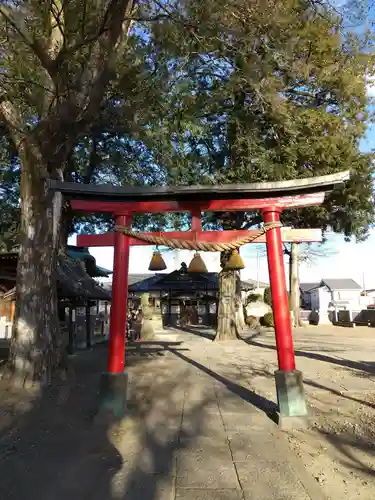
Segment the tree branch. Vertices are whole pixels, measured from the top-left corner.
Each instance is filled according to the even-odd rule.
[[[65,39],[63,13],[63,6],[61,3],[59,6],[56,0],[52,0],[51,7],[51,16],[56,24],[51,26],[52,35],[56,29],[58,30],[60,34],[60,38],[62,42],[62,45],[65,45]]]
[[[50,37],[49,42],[48,53],[53,61],[54,57],[61,49],[65,44],[64,22],[63,15],[63,9],[61,5],[59,6],[55,0],[52,0],[50,11]]]
[[[17,150],[24,137],[24,127],[23,121],[21,115],[15,106],[9,101],[5,100],[0,101],[0,116],[3,120],[7,127],[10,135],[14,143]]]
[[[95,112],[99,103],[101,103],[104,90],[109,81],[110,81],[119,47],[123,44],[123,39],[128,37],[131,26],[130,20],[125,27],[123,20],[126,17],[131,18],[131,14],[136,0],[112,0],[108,6],[106,13],[104,17],[109,21],[110,30],[108,32],[108,37],[107,48],[100,61],[101,65],[97,71],[97,76],[92,85],[87,104],[80,114],[77,121],[86,122]],[[119,11],[124,14],[119,17]]]
[[[286,255],[291,256],[291,249],[288,248],[287,244],[283,243],[283,253]]]
[[[6,73],[2,73],[0,79],[1,82],[1,79],[8,80],[9,83],[5,84],[5,82],[4,81],[4,85],[16,84],[22,84],[31,87],[35,86],[52,95],[54,95],[54,92],[50,89],[46,87],[41,83],[35,80],[22,78],[19,78],[7,75]]]
[[[65,57],[98,40],[103,35],[111,31],[112,29],[111,23],[108,23],[110,12],[115,2],[111,2],[108,6],[99,27],[95,32],[82,37],[82,39],[70,47],[65,46],[60,52],[56,61],[57,65],[59,65]],[[127,23],[142,22],[140,23],[156,22],[162,20],[168,19],[168,14],[161,14],[153,16],[136,16],[132,14],[123,16],[122,20],[122,24]],[[136,2],[130,2],[133,4]]]
[[[48,72],[52,79],[55,75],[53,61],[48,54],[44,49],[40,43],[32,36],[30,34],[24,26],[25,20],[21,18],[22,14],[18,13],[20,19],[18,22],[14,18],[14,14],[11,9],[3,5],[0,8],[0,14],[13,28],[21,38],[24,43],[31,49],[42,65],[44,69]]]
[[[94,135],[92,138],[92,145],[89,157],[89,162],[85,173],[83,177],[83,183],[85,184],[89,184],[98,165],[98,153],[97,149],[98,149],[97,139]]]

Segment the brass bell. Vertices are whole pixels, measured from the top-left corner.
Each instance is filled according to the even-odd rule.
[[[160,251],[156,249],[153,253],[148,269],[150,271],[161,271],[166,269],[167,267],[163,258]]]
[[[204,261],[199,253],[200,252],[196,252],[188,267],[188,272],[203,273],[209,272],[208,271]]]
[[[225,270],[241,270],[245,268],[244,262],[237,249],[233,250],[225,266]]]

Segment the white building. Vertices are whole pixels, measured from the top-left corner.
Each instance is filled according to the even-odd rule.
[[[362,288],[352,279],[345,278],[343,279],[323,279],[319,284],[310,284],[311,288],[307,284],[301,284],[301,291],[302,305],[306,308],[319,313],[319,323],[327,323],[331,322],[331,316],[341,310],[359,310],[363,307],[361,294]]]

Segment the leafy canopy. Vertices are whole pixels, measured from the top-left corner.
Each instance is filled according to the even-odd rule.
[[[172,2],[142,2],[130,17],[133,21],[110,69],[113,73],[101,104],[82,129],[78,125],[64,169],[64,177],[75,182],[110,182],[116,184],[177,184],[243,182],[289,179],[326,174],[346,169],[353,170],[352,180],[345,189],[333,193],[324,207],[294,211],[284,214],[284,222],[295,227],[316,226],[342,232],[348,237],[365,238],[374,216],[372,192],[372,155],[360,153],[359,142],[366,129],[369,102],[365,89],[365,76],[373,73],[372,39],[370,35],[359,36],[342,29],[342,19],[322,3],[304,0],[265,0],[261,2],[225,0],[211,1],[184,0],[177,5]],[[60,119],[64,117],[64,106],[72,97],[85,105],[91,102],[92,85],[103,67],[94,65],[95,55],[108,48],[103,13],[115,2],[98,2],[96,6],[83,2],[47,2],[42,10],[38,1],[18,2],[20,13],[4,11],[0,27],[6,50],[3,62],[6,69],[0,76],[1,95],[11,101],[22,116],[24,131],[46,119],[53,110]],[[260,222],[258,214],[246,213],[209,217],[206,222],[227,227],[249,227]],[[59,61],[61,74],[67,77],[57,86],[42,54],[47,52]],[[14,158],[3,172],[13,187],[20,172]],[[18,199],[17,189],[13,188],[7,207],[12,227]],[[11,22],[27,12],[27,31],[18,31]],[[101,220],[95,217],[84,221],[83,229],[92,231]],[[160,217],[154,222],[158,227],[171,221]],[[146,216],[138,222],[145,228],[151,220]],[[7,159],[7,148],[0,145]],[[69,120],[68,127],[74,126],[74,120]]]
[[[165,134],[173,139],[174,153],[169,162],[170,182],[185,183],[205,182],[209,183],[248,182],[291,179],[322,175],[348,169],[352,170],[352,180],[345,188],[332,194],[324,207],[294,211],[285,214],[284,222],[295,227],[316,226],[342,232],[348,237],[365,238],[374,217],[373,188],[373,155],[361,153],[359,146],[368,122],[369,100],[366,91],[366,77],[375,73],[371,34],[357,35],[342,29],[342,19],[322,4],[305,0],[265,0],[261,2],[226,0],[200,2],[195,0],[186,0],[181,16],[191,27],[183,39],[175,26],[165,22],[154,27],[155,40],[174,63],[170,65],[171,79],[174,83],[169,95],[169,113],[164,116]],[[248,227],[261,222],[257,214],[229,215],[218,222],[227,227]]]

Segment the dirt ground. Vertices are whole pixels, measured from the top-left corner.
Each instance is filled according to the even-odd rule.
[[[296,330],[294,336],[297,366],[304,374],[305,390],[310,413],[310,425],[308,430],[288,432],[288,441],[307,469],[321,486],[327,498],[335,500],[342,498],[367,500],[374,499],[375,478],[375,330],[370,328],[310,327]],[[275,365],[274,339],[272,333],[268,332],[263,334],[249,334],[247,341],[255,356],[251,371],[253,375],[251,386],[266,397],[271,397],[274,392],[272,375]]]
[[[306,431],[288,431],[287,436],[290,445],[307,470],[320,486],[328,499],[369,500],[374,498],[375,476],[375,330],[369,328],[309,327],[296,330],[294,334],[297,368],[303,371],[306,396],[310,410],[310,426]],[[70,436],[74,444],[84,431],[96,400],[99,373],[105,368],[105,357],[99,351],[92,353],[80,353],[72,359],[76,375],[67,383],[60,384],[41,398],[37,392],[10,390],[0,379],[0,468],[9,455],[27,453],[50,433],[56,433],[56,447],[62,445],[65,434]],[[203,341],[210,354],[212,363],[218,373],[262,396],[271,402],[275,402],[274,371],[277,367],[274,337],[273,332],[250,332],[241,340],[224,342],[219,345],[209,343],[210,331],[205,330],[202,338],[196,337],[197,331],[188,337],[190,343]],[[185,332],[180,334],[179,341],[190,334]],[[94,445],[100,449],[104,444],[100,441]],[[93,376],[93,362],[97,375]]]

